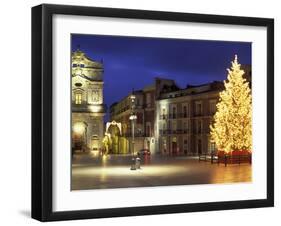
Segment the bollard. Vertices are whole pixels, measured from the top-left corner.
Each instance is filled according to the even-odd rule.
[[[134,158],[132,158],[131,167],[130,169],[132,170],[136,170],[136,159]]]
[[[140,169],[140,164],[141,160],[138,156],[135,161],[136,169]]]

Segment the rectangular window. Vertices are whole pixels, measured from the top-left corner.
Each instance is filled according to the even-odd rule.
[[[176,107],[173,107],[172,110],[172,118],[175,119],[176,117]]]
[[[151,136],[151,132],[150,125],[146,125],[146,137],[150,137]]]
[[[82,93],[76,93],[75,96],[75,104],[81,104],[82,102]]]
[[[216,151],[216,146],[214,142],[209,141],[209,152],[211,153],[215,153]]]
[[[186,139],[184,139],[184,145],[183,146],[184,154],[187,154],[188,152],[188,140]]]
[[[161,114],[160,118],[162,119],[166,119],[166,108],[164,107],[162,107]]]
[[[210,106],[210,114],[215,114],[216,110],[216,100],[210,100],[209,104]]]
[[[163,139],[163,149],[165,153],[167,150],[167,144],[166,139]]]
[[[141,113],[136,113],[137,117],[137,124],[143,124],[143,114]]]
[[[195,105],[195,112],[196,116],[198,116],[202,115],[202,105],[201,100],[200,102],[196,102]]]
[[[166,123],[164,121],[163,126],[163,130],[166,130],[167,126],[166,128]]]
[[[187,122],[184,122],[183,125],[183,133],[187,133]]]
[[[177,124],[178,123],[174,122],[173,121],[172,126],[173,133],[176,133],[177,128]]]
[[[98,89],[94,89],[92,92],[92,102],[94,103],[98,103],[100,100],[100,93]]]
[[[202,120],[198,120],[197,123],[197,133],[202,133]]]
[[[149,107],[151,106],[151,95],[152,94],[148,93],[146,95],[146,106]]]
[[[187,106],[184,106],[183,109],[183,117],[186,118],[187,116]]]

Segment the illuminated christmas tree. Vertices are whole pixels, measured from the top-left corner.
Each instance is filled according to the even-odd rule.
[[[220,97],[219,101],[217,105],[217,111],[214,116],[214,123],[210,126],[211,132],[211,139],[217,146],[218,150],[222,150],[228,153],[234,150],[252,150],[252,100],[251,91],[248,83],[243,77],[244,72],[241,68],[241,66],[238,62],[236,54],[231,69],[227,69],[228,71],[228,75],[227,79],[224,83],[225,89],[220,93]]]

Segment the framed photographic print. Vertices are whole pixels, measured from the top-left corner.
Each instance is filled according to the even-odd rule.
[[[32,8],[32,217],[41,221],[47,221],[126,216],[263,207],[274,206],[274,82],[274,23],[273,19],[120,9],[42,4]]]

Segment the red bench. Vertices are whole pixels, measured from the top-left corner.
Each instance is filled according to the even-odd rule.
[[[237,150],[227,153],[224,151],[218,151],[217,156],[217,162],[218,164],[222,163],[225,164],[226,167],[228,163],[229,164],[233,164],[250,163],[251,165],[252,159],[252,155],[251,151],[245,150]]]

